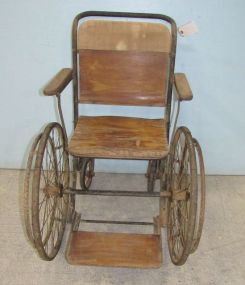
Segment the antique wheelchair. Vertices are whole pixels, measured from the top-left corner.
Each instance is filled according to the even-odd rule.
[[[205,180],[203,159],[200,146],[186,127],[180,127],[176,130],[180,101],[192,100],[192,93],[184,73],[174,73],[177,33],[176,25],[172,18],[163,15],[149,14],[104,12],[83,12],[74,19],[72,34],[72,45],[73,67],[62,69],[50,82],[43,91],[46,96],[56,96],[61,124],[54,122],[47,125],[41,134],[36,137],[32,145],[27,164],[24,187],[24,218],[26,232],[30,241],[42,259],[51,261],[59,250],[67,222],[71,223],[71,231],[67,249],[67,259],[70,264],[151,268],[160,266],[162,261],[161,228],[166,226],[169,251],[172,262],[178,266],[185,263],[189,255],[197,249],[200,240],[204,218],[205,196]],[[92,195],[140,197],[159,197],[159,213],[151,222],[91,220],[84,220],[75,209],[75,197],[77,195]],[[94,175],[94,162],[95,158],[145,160],[149,161],[146,175],[147,183],[147,191],[129,191],[95,190],[89,189]],[[109,116],[79,116],[79,103],[115,105],[161,107],[165,112],[163,117],[154,119],[133,117]],[[79,231],[79,224],[85,222],[140,225],[153,225],[154,234],[111,233]],[[66,130],[61,107],[60,94],[71,81],[73,82],[74,120],[74,131],[68,143]],[[171,102],[174,95],[177,99],[175,105],[177,109],[176,115],[172,116]],[[156,179],[160,179],[160,191],[154,190]],[[69,163],[69,156],[72,156],[72,164]],[[170,127],[173,133],[170,137]]]

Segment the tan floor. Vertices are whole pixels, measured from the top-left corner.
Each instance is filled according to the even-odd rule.
[[[196,253],[190,257],[185,265],[181,267],[177,267],[172,264],[169,258],[166,239],[163,240],[164,263],[160,269],[150,270],[72,266],[67,264],[64,255],[67,233],[60,251],[53,262],[45,262],[39,259],[26,240],[22,230],[19,208],[20,189],[23,179],[23,172],[10,170],[0,170],[0,267],[0,284],[4,285],[21,284],[29,285],[43,284],[48,285],[79,284],[98,285],[121,284],[127,285],[154,284],[183,284],[187,285],[191,284],[204,285],[224,284],[241,285],[245,284],[245,177],[225,176],[207,176],[207,206],[203,237]],[[80,197],[77,204],[86,218],[131,219],[147,221],[158,212],[158,202],[156,198],[138,198]],[[145,188],[145,178],[141,175],[115,175],[112,180],[110,174],[96,174],[96,179],[93,186],[97,188],[119,188],[125,187],[142,190]],[[133,232],[152,232],[151,226],[143,229],[134,227]],[[96,229],[110,231],[119,229],[114,226],[101,226]],[[121,226],[119,230],[126,232],[133,228]],[[83,229],[91,229],[87,227]]]

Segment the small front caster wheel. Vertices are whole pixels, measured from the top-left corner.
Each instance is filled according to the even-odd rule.
[[[94,174],[94,159],[90,158],[84,158],[80,160],[80,185],[83,191],[84,190],[89,190],[90,185],[91,185]]]

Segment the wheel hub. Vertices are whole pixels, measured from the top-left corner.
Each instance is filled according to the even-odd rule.
[[[180,191],[173,191],[172,194],[172,199],[175,200],[179,201],[183,200],[181,201],[187,200],[187,192],[182,190],[178,190]]]
[[[49,184],[45,186],[43,190],[44,193],[49,196],[53,196],[55,197],[60,196],[61,192],[60,194],[61,191],[59,187],[54,185],[49,185]]]

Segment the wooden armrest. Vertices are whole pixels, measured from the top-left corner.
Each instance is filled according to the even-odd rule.
[[[72,79],[72,69],[68,68],[64,68],[62,69],[61,69],[43,90],[44,95],[50,96],[60,94]]]
[[[184,73],[176,73],[174,77],[174,82],[177,93],[178,99],[181,101],[185,100],[187,101],[192,100],[193,96],[193,94],[187,79]]]

